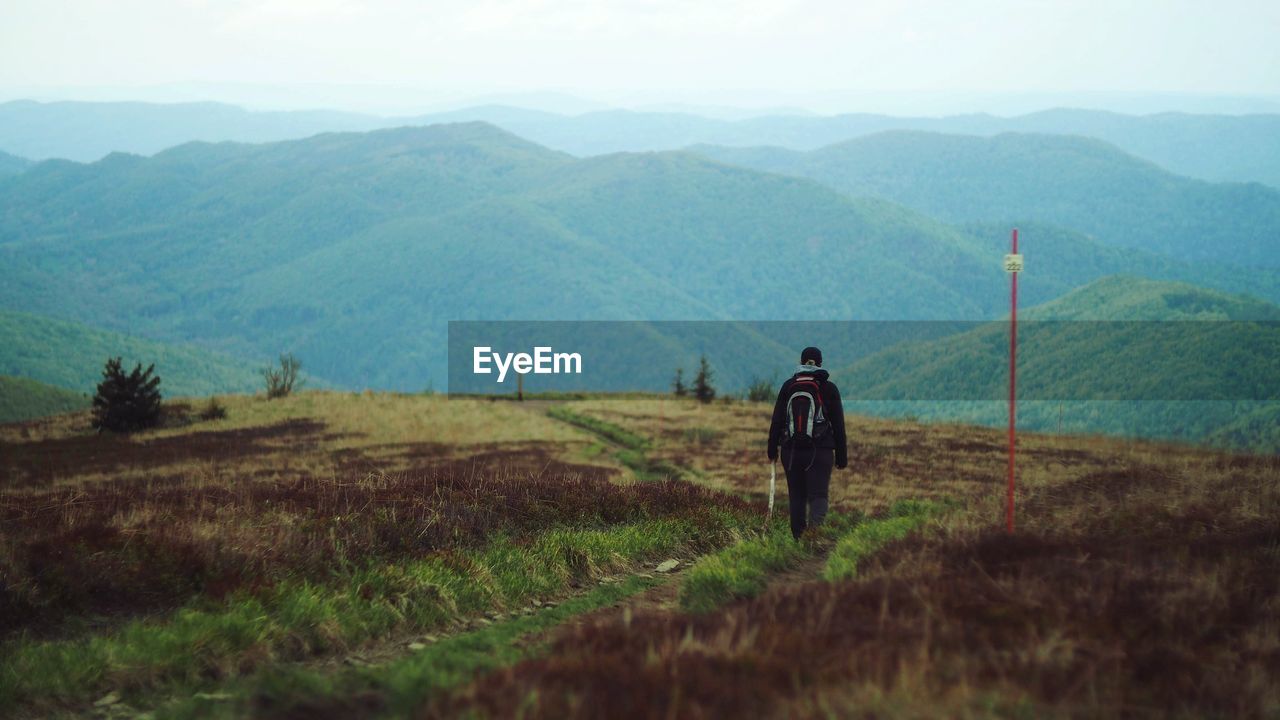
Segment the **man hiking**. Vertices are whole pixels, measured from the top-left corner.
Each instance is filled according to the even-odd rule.
[[[807,526],[821,524],[827,512],[829,483],[833,467],[844,468],[847,463],[847,447],[843,412],[838,387],[828,379],[830,374],[822,368],[822,353],[817,347],[807,347],[802,352],[799,367],[793,376],[783,383],[775,403],[768,440],[768,457],[771,462],[778,460],[779,448],[788,486],[791,530],[797,540]]]

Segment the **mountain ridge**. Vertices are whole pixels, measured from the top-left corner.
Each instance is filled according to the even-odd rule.
[[[850,113],[820,116],[768,115],[729,120],[687,113],[610,110],[566,115],[505,105],[483,105],[429,114],[387,117],[335,111],[253,111],[220,103],[97,103],[12,101],[0,104],[0,149],[34,159],[61,157],[82,161],[96,160],[114,150],[148,155],[189,140],[234,140],[266,142],[305,137],[327,131],[360,131],[405,124],[427,124],[470,119],[488,121],[538,143],[580,156],[622,151],[669,150],[700,143],[740,146],[780,145],[803,151],[886,129],[911,129],[987,136],[1007,131],[1083,135],[1100,138],[1178,173],[1213,181],[1259,181],[1280,189],[1280,114],[1220,115],[1177,112],[1133,115],[1096,110],[1058,108],[1007,117],[981,113],[933,117],[899,117],[869,113]]]

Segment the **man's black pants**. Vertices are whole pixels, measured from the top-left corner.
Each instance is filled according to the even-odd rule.
[[[793,536],[798,538],[807,525],[820,525],[827,514],[829,485],[834,463],[834,450],[829,448],[800,448],[793,451],[788,447],[782,447],[781,462],[786,474],[789,496],[790,519]],[[806,524],[806,509],[809,517]]]

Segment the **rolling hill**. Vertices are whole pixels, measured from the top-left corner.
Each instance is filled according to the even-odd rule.
[[[26,170],[32,163],[27,159],[0,151],[0,178],[17,174]]]
[[[0,309],[0,375],[17,376],[65,390],[77,397],[84,393],[93,393],[99,381],[104,363],[110,357],[121,356],[128,367],[135,363],[154,364],[162,382],[160,389],[165,396],[196,396],[227,392],[250,392],[260,389],[262,382],[255,366],[198,348],[167,344],[93,328],[77,323]],[[29,394],[30,386],[20,385],[15,388]],[[51,395],[42,390],[34,396]]]
[[[1111,276],[1020,314],[1019,343],[1019,424],[1026,429],[1106,433],[1212,442],[1274,452],[1280,445],[1280,307],[1253,298],[1211,291],[1185,284]],[[901,344],[860,360],[834,373],[854,409],[879,414],[909,414],[929,418],[998,424],[1007,421],[1008,322],[982,323],[967,331],[936,340]]]
[[[90,406],[90,397],[86,394],[57,387],[26,378],[0,375],[0,423],[14,422],[83,409]]]
[[[1008,118],[979,113],[941,117],[897,117],[865,113],[818,116],[779,115],[733,120],[712,119],[694,114],[608,110],[569,116],[504,107],[479,107],[417,118],[415,122],[486,121],[545,145],[582,156],[624,151],[652,151],[676,149],[700,143],[740,147],[773,146],[806,151],[882,132],[903,130],[984,136],[1014,133],[1069,135],[1099,139],[1177,173],[1212,181],[1262,182],[1280,189],[1280,115],[1268,114],[1231,116],[1176,113],[1129,115],[1093,110],[1059,108]]]
[[[1108,245],[1145,250],[1196,263],[1209,261],[1241,266],[1280,267],[1280,191],[1260,184],[1210,183],[1177,176],[1100,141],[1074,137],[1010,134],[987,138],[914,132],[886,132],[803,153],[776,148],[695,148],[707,156],[748,167],[814,179],[850,195],[885,198],[949,222],[1039,222],[1083,232]]]
[[[852,198],[813,181],[732,166],[685,152],[621,154],[576,160],[479,122],[337,134],[263,145],[193,143],[146,158],[116,154],[89,165],[50,160],[0,184],[0,262],[8,281],[0,289],[0,306],[172,343],[192,343],[256,363],[286,349],[299,353],[309,370],[340,385],[411,390],[442,386],[448,320],[724,320],[982,320],[1000,315],[1008,299],[999,248],[985,229],[960,230],[883,200]],[[1151,272],[1194,274],[1193,269],[1061,232],[1054,236],[1055,262],[1030,263],[1024,286],[1028,303],[1049,300],[1090,279],[1147,264]],[[1276,291],[1275,273],[1244,270],[1238,275],[1262,294]]]
[[[886,202],[850,199],[811,181],[758,173],[682,153],[622,155],[576,160],[483,124],[462,124],[331,135],[268,145],[191,144],[145,158],[116,154],[92,165],[47,161],[0,187],[0,260],[11,280],[0,291],[0,305],[172,341],[193,341],[247,358],[293,349],[321,376],[350,385],[415,389],[442,381],[446,319],[692,319],[987,316],[1001,303],[1001,270],[961,232]]]
[[[1026,268],[1020,276],[1020,296],[1028,306],[1062,296],[1075,289],[1109,275],[1130,275],[1151,280],[1168,280],[1189,283],[1209,289],[1252,296],[1280,305],[1280,270],[1264,268],[1243,268],[1215,262],[1192,262],[1177,260],[1145,250],[1110,246],[1082,233],[1042,223],[1019,223],[1021,252],[1026,256]],[[958,226],[992,254],[1008,252],[1010,226],[1006,223],[966,223]]]

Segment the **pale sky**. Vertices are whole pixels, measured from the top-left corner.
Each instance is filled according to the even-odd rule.
[[[596,98],[697,99],[757,93],[770,103],[850,91],[975,92],[1149,92],[1280,96],[1280,3],[1276,0],[936,0],[419,0],[0,0],[0,93],[9,98],[36,88],[125,88],[162,85],[225,84],[403,86],[444,94],[556,91]]]

